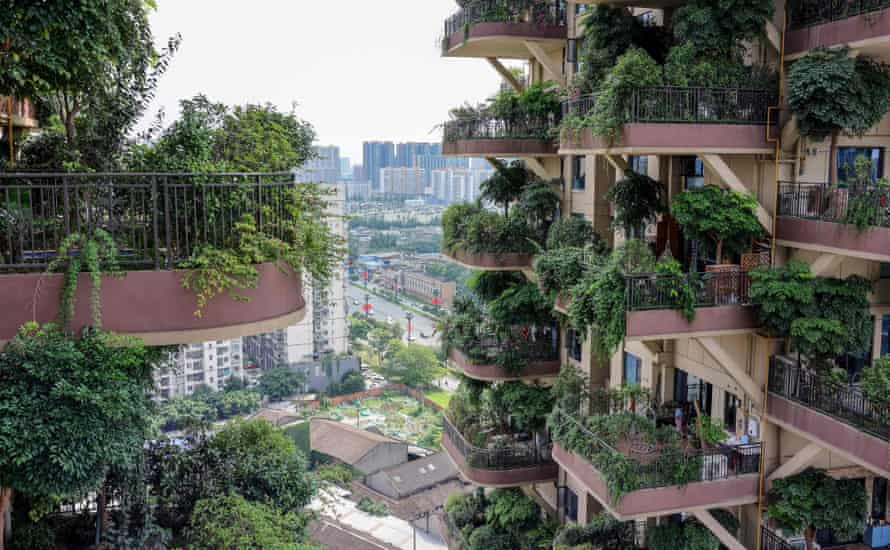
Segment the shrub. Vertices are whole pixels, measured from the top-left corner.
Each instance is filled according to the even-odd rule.
[[[55,534],[51,527],[42,523],[30,523],[32,524],[17,525],[14,531],[14,535],[8,546],[8,550],[55,550],[56,546],[55,541]]]
[[[590,247],[598,253],[604,253],[607,246],[588,220],[575,216],[563,216],[554,222],[549,228],[545,247],[549,250],[571,247]]]
[[[448,498],[445,505],[445,511],[448,515],[452,523],[457,529],[461,529],[466,526],[476,524],[484,510],[485,503],[484,500],[475,494],[452,493]]]
[[[292,513],[280,512],[270,506],[260,502],[250,502],[238,495],[230,495],[201,500],[196,503],[191,526],[188,533],[189,548],[197,550],[234,550],[244,548],[263,548],[283,550],[293,548],[300,542],[299,537],[303,529],[304,519]]]
[[[735,253],[740,253],[749,248],[751,239],[760,237],[764,231],[757,217],[758,202],[752,196],[710,185],[697,189],[692,189],[682,192],[672,201],[671,213],[689,237],[715,246],[715,253],[718,263],[723,261],[724,248]]]
[[[375,501],[367,497],[362,497],[357,504],[357,509],[376,517],[384,517],[390,514],[388,507],[385,503]]]
[[[662,69],[643,49],[631,48],[617,59],[616,63],[606,75],[599,88],[597,99],[592,115],[593,119],[592,130],[593,134],[614,141],[619,135],[620,127],[626,120],[630,102],[630,92],[636,89],[663,85]]]
[[[316,470],[316,474],[321,481],[328,482],[345,489],[350,487],[352,481],[358,477],[356,472],[348,466],[341,464],[320,465]]]
[[[622,179],[614,183],[606,195],[606,199],[615,204],[616,209],[614,221],[615,227],[622,228],[629,236],[633,230],[641,229],[645,223],[650,223],[656,220],[657,215],[665,211],[666,188],[663,184],[647,176],[628,170]]]

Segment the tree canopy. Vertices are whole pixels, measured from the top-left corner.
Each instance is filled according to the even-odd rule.
[[[432,348],[418,344],[400,344],[394,348],[393,353],[388,357],[381,370],[381,374],[389,380],[403,383],[416,388],[430,385],[438,375],[438,361]]]
[[[268,397],[273,401],[279,401],[285,398],[299,393],[302,389],[305,382],[305,376],[300,372],[282,366],[262,371],[258,381],[258,388],[263,395]]]
[[[710,185],[697,189],[692,189],[682,192],[672,201],[671,212],[676,220],[690,237],[715,246],[715,256],[718,263],[722,262],[724,247],[735,253],[741,253],[749,247],[751,239],[763,234],[763,230],[757,217],[757,200],[748,195]]]

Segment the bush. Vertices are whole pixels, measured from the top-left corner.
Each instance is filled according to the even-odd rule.
[[[630,101],[630,92],[636,89],[663,85],[662,70],[653,58],[643,50],[638,48],[632,48],[620,56],[612,69],[608,72],[599,88],[597,99],[593,112],[592,134],[614,141],[619,135],[622,124],[626,122]]]
[[[8,546],[8,550],[55,550],[56,546],[55,541],[55,534],[51,527],[42,523],[30,523],[32,524],[16,525],[14,531],[14,535]]]
[[[475,525],[484,511],[485,501],[476,494],[453,493],[446,499],[445,511],[448,515],[453,525],[458,529],[462,529],[466,526],[471,525]]]
[[[636,548],[634,537],[633,522],[620,522],[605,511],[594,516],[587,525],[572,524],[561,527],[553,541],[554,549],[559,550],[565,550],[575,547],[588,548],[602,550],[632,550]]]
[[[575,216],[562,216],[549,227],[546,243],[546,249],[551,250],[570,247],[577,247],[581,248],[589,246],[599,253],[605,252],[607,246],[588,220]]]
[[[328,482],[338,486],[342,488],[347,489],[351,486],[351,482],[359,477],[354,469],[342,464],[329,464],[319,466],[316,470],[316,474],[321,481]]]
[[[357,509],[376,517],[384,517],[389,515],[390,511],[385,503],[375,501],[367,497],[362,497],[357,505]]]
[[[259,502],[250,502],[238,495],[230,495],[201,500],[196,503],[191,526],[188,533],[189,547],[195,550],[238,550],[246,548],[259,548],[284,550],[294,548],[300,541],[299,535],[303,531],[305,520],[294,514],[276,511],[273,507]]]
[[[616,182],[609,190],[606,195],[606,199],[615,204],[616,210],[613,226],[624,229],[629,236],[635,230],[642,229],[645,223],[650,223],[656,220],[657,215],[665,211],[666,188],[663,184],[647,176],[628,170],[622,179]]]

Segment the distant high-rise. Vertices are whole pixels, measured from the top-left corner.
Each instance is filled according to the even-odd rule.
[[[366,172],[364,170],[364,166],[360,164],[352,166],[352,178],[353,182],[357,183],[362,182],[367,182],[368,180]]]
[[[386,196],[420,196],[425,193],[424,172],[421,168],[390,167],[381,169],[381,184],[380,191]]]
[[[341,180],[341,163],[339,146],[313,146],[312,149],[316,157],[308,161],[296,170],[298,179],[305,181],[317,182],[331,184],[335,184]]]
[[[341,178],[346,179],[352,178],[353,174],[350,157],[340,157],[340,168]]]
[[[368,180],[372,183],[375,190],[380,190],[380,170],[384,168],[390,167],[395,164],[395,151],[393,142],[389,141],[383,142],[379,141],[363,142],[363,167]]]
[[[396,150],[396,162],[395,166],[402,167],[420,167],[420,159],[423,157],[441,157],[442,149],[440,143],[415,142],[397,143]]]

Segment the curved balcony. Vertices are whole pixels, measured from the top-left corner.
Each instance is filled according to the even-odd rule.
[[[553,444],[553,458],[559,465],[576,479],[618,520],[629,520],[691,511],[696,509],[734,506],[757,502],[759,486],[759,474],[761,447],[760,443],[703,449],[683,449],[678,456],[669,456],[661,449],[635,443],[632,436],[616,448],[609,445],[577,420],[562,412],[556,410],[551,421],[570,424],[570,428],[555,428],[560,431],[568,430],[576,444],[583,439],[584,455],[572,451],[558,441]],[[600,453],[617,459],[623,456],[631,460],[637,487],[616,499],[609,489],[604,477],[589,457]],[[685,472],[685,484],[676,484],[677,471]]]
[[[890,191],[859,187],[841,188],[825,183],[799,183],[781,182],[779,188],[779,198],[776,227],[776,240],[781,245],[890,263]],[[868,226],[861,229],[852,223],[851,210],[869,213],[864,220]]]
[[[24,128],[36,128],[39,126],[36,108],[30,99],[11,97],[12,112],[11,110],[13,127]],[[0,124],[8,124],[10,113],[10,100],[9,96],[0,96]]]
[[[443,124],[443,154],[451,156],[492,157],[528,157],[557,156],[557,146],[552,136],[552,131],[558,123],[557,117],[533,117],[520,115],[508,118],[484,114],[474,117],[448,121]]]
[[[461,9],[445,21],[444,34],[441,39],[442,56],[451,57],[528,59],[532,55],[526,42],[533,42],[546,52],[551,53],[561,50],[564,46],[567,35],[565,3],[561,0],[483,0]]]
[[[557,478],[558,468],[551,456],[550,445],[538,447],[534,440],[522,441],[502,441],[491,448],[483,448],[470,444],[446,416],[443,421],[442,447],[458,468],[465,479],[477,485],[488,487],[513,487],[553,481]]]
[[[667,339],[682,337],[701,337],[753,332],[760,326],[754,309],[749,306],[748,290],[751,285],[747,273],[739,268],[727,271],[718,271],[684,275],[682,278],[652,274],[631,275],[626,277],[628,301],[627,305],[626,336],[628,340]],[[677,296],[680,285],[692,285],[696,294],[695,317],[690,323],[681,314]]]
[[[770,362],[769,391],[767,409],[770,420],[785,429],[817,442],[823,446],[871,470],[887,475],[890,456],[888,445],[890,438],[890,409],[871,403],[858,387],[829,384],[819,378],[815,373],[788,357],[774,356]]]
[[[470,252],[462,250],[454,251],[443,251],[443,254],[455,262],[468,268],[486,271],[524,271],[532,269],[534,255],[530,253],[519,253],[505,252],[501,253],[481,252]]]
[[[819,0],[795,0],[788,3],[788,14],[789,28],[785,38],[785,53],[788,58],[800,57],[812,48],[847,45],[865,55],[883,57],[890,53],[890,0],[845,0],[841,1]]]
[[[534,335],[510,344],[495,336],[480,336],[471,348],[464,349],[452,348],[449,353],[449,358],[464,375],[475,380],[492,382],[496,381],[529,380],[556,377],[560,371],[559,332],[552,329],[549,334]],[[498,358],[509,352],[518,353],[525,363],[520,370],[512,370],[498,364]]]
[[[725,154],[769,154],[774,148],[767,140],[770,127],[768,108],[776,103],[776,92],[766,90],[731,88],[689,88],[665,86],[628,91],[620,100],[619,116],[622,123],[618,136],[612,140],[594,135],[589,127],[578,131],[564,131],[561,136],[560,154],[689,154],[702,153]],[[596,94],[565,101],[563,105],[563,116],[585,116],[596,106]]]
[[[231,338],[287,327],[301,320],[305,312],[301,276],[272,263],[256,266],[260,276],[257,287],[237,291],[246,301],[219,296],[208,302],[198,317],[196,294],[182,287],[185,271],[175,269],[203,245],[223,246],[231,238],[237,218],[250,213],[262,232],[284,238],[282,223],[288,215],[280,197],[296,184],[287,180],[290,175],[224,174],[194,176],[170,174],[0,174],[0,274],[0,343],[10,340],[25,321],[49,322],[57,318],[64,275],[44,273],[69,235],[100,229],[106,232],[117,246],[122,276],[104,276],[100,294],[103,328],[141,337],[151,346]],[[90,283],[87,273],[80,274],[70,328],[76,330],[91,324]],[[69,250],[70,257],[78,257],[80,250]]]

